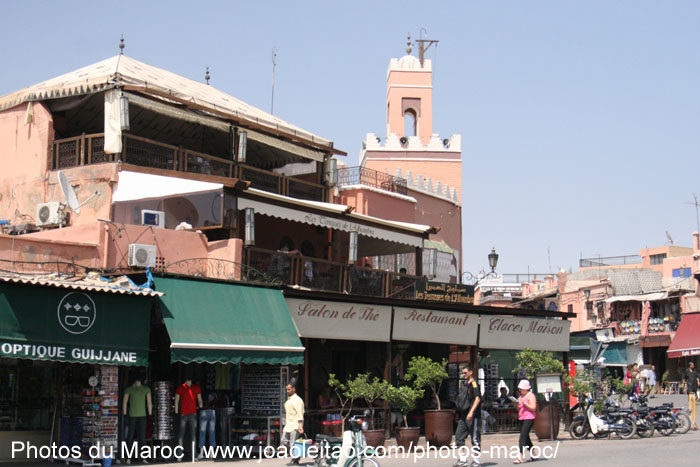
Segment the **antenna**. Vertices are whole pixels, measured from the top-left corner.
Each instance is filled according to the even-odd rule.
[[[420,38],[416,41],[419,46],[419,60],[422,68],[424,65],[424,55],[427,50],[434,44],[438,44],[440,40],[435,40],[423,39],[423,32],[425,31],[426,38],[428,34],[426,29],[421,27],[420,34]]]
[[[673,245],[674,243],[674,241],[670,233],[666,229],[665,233],[667,238],[670,245]]]
[[[274,92],[275,80],[276,58],[277,54],[276,49],[277,48],[273,46],[271,54],[272,68],[272,84],[271,107],[271,112],[269,113],[273,114],[274,106]]]
[[[699,210],[700,208],[700,203],[698,203],[698,199],[696,194],[694,193],[693,192],[694,202],[686,202],[683,204],[687,204],[694,205],[696,208],[696,217],[697,229],[696,231],[700,232],[700,214]]]
[[[96,190],[91,196],[81,203],[79,203],[75,192],[73,188],[67,178],[63,172],[59,171],[58,174],[59,184],[65,200],[69,208],[76,214],[80,214],[80,207],[86,203],[95,196],[100,195],[100,191]]]

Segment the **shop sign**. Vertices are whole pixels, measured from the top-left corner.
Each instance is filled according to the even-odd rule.
[[[421,281],[417,281],[415,287],[415,300],[432,301],[450,303],[463,303],[470,304],[474,302],[474,286],[462,284],[456,284],[440,282]]]
[[[106,293],[89,293],[48,287],[8,284],[0,284],[0,357],[21,358],[101,364],[146,365],[150,330],[150,298]]]
[[[406,308],[395,307],[392,339],[397,340],[417,342],[443,343],[461,345],[473,345],[477,344],[478,320],[479,316],[453,312],[439,311],[426,309]]]
[[[286,302],[300,337],[315,338],[388,342],[390,338],[391,314],[391,307],[366,304],[286,298]]]
[[[526,348],[544,351],[560,351],[565,352],[569,351],[569,334],[570,322],[566,320],[537,318],[528,318],[501,316],[489,316],[481,315],[480,322],[479,347],[489,349],[503,349],[520,350]]]
[[[73,346],[63,346],[46,344],[6,342],[0,341],[0,356],[12,358],[25,358],[41,360],[63,361],[102,364],[135,364],[140,363],[136,352],[127,352],[115,350],[110,350]]]

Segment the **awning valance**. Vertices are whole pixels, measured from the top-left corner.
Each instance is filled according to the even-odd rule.
[[[162,315],[171,340],[171,361],[204,363],[216,363],[303,364],[303,349],[295,327],[291,319],[282,294],[279,290],[225,283],[159,277],[154,280],[157,289],[167,294],[160,299]]]
[[[676,358],[700,355],[700,313],[694,313],[690,314],[683,314],[677,331],[667,351],[668,358]]]
[[[624,295],[614,296],[609,298],[604,301],[607,303],[621,302],[628,301],[656,301],[668,298],[668,292],[653,292],[653,293],[630,295]]]
[[[626,366],[628,361],[627,354],[627,342],[609,342],[607,348],[604,352],[602,356],[602,364],[606,366]]]
[[[525,318],[508,316],[486,315],[481,315],[479,337],[479,347],[487,349],[503,349],[520,350],[526,348],[533,350],[568,352],[570,347],[569,338],[570,323],[568,320],[535,318]]]
[[[238,203],[239,210],[247,208],[252,208],[257,213],[296,222],[309,224],[347,232],[356,231],[362,236],[372,237],[391,242],[409,245],[415,247],[423,247],[423,239],[420,234],[412,235],[357,223],[348,220],[335,218],[297,209],[294,209],[255,200],[243,198],[239,198]]]
[[[394,314],[392,340],[397,340],[418,342],[441,343],[460,345],[475,345],[477,341],[479,315],[426,309],[394,307]]]
[[[0,356],[6,357],[99,364],[147,366],[150,328],[151,297],[118,294],[109,292],[96,292],[20,284],[0,283]]]

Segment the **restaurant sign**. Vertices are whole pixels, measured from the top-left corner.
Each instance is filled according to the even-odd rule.
[[[478,320],[478,315],[422,309],[394,307],[393,340],[395,340],[463,345],[473,345],[477,344]]]
[[[286,302],[300,337],[388,342],[390,338],[391,316],[391,307],[366,304],[287,298]]]
[[[474,286],[470,285],[439,282],[421,281],[416,281],[415,292],[415,300],[442,302],[447,303],[459,303],[472,304],[474,301]]]
[[[569,351],[569,332],[570,324],[569,320],[536,318],[527,318],[504,316],[481,315],[479,339],[479,347],[487,349],[506,349],[519,350],[527,348],[532,350],[549,351],[560,351],[565,352]]]
[[[134,365],[147,366],[151,301],[150,297],[140,297],[102,293],[76,291],[47,287],[12,284],[0,284],[0,357],[18,358],[100,364]]]

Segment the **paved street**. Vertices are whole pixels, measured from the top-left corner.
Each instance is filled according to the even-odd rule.
[[[565,466],[569,467],[610,466],[640,466],[656,464],[663,465],[694,466],[699,464],[700,431],[691,431],[683,435],[674,434],[668,437],[660,436],[657,432],[652,439],[635,438],[630,440],[621,440],[616,438],[597,440],[590,438],[581,441],[572,440],[567,432],[561,432],[557,442],[537,442],[533,433],[532,437],[536,447],[545,448],[546,454],[557,452],[555,457],[547,460],[543,459],[527,465],[546,467]],[[508,457],[513,446],[517,446],[518,434],[488,434],[483,437],[483,449],[482,462],[484,466],[511,465],[513,458]],[[408,455],[404,458],[395,456],[379,459],[380,466],[402,466],[419,465],[427,467],[450,467],[457,461],[456,452],[444,449],[439,453],[434,452],[427,458],[421,453]],[[197,467],[222,467],[229,464],[238,467],[254,466],[277,467],[285,465],[288,460],[269,459],[253,460],[224,460],[196,462]],[[686,407],[685,396],[660,396],[652,400],[652,405],[659,405],[664,402],[674,402],[676,407]],[[24,467],[47,467],[54,464],[43,462],[23,462],[15,464]],[[155,465],[174,467],[193,463],[185,461],[181,463],[159,464]],[[308,458],[306,465],[313,465]],[[388,442],[386,446],[392,446],[394,442]]]

